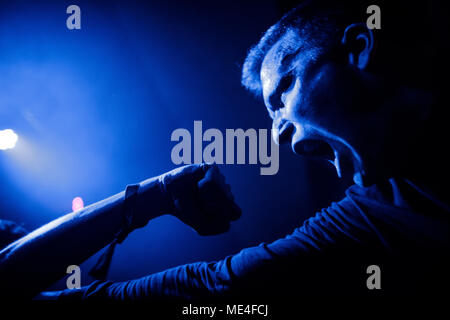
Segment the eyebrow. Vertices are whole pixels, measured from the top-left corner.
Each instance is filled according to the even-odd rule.
[[[284,69],[291,65],[291,64],[294,59],[303,48],[303,46],[298,47],[295,51],[285,55],[282,59],[280,65],[282,69]]]

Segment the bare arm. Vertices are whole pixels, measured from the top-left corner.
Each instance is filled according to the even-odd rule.
[[[49,223],[11,244],[0,252],[0,285],[8,290],[10,295],[18,295],[28,297],[34,296],[65,275],[68,265],[80,264],[92,255],[112,241],[122,226],[123,214],[124,191],[118,194],[87,207],[82,210],[68,214]],[[203,235],[216,234],[228,230],[230,221],[240,217],[240,209],[234,204],[229,188],[215,166],[199,165],[192,165],[176,169],[161,176],[144,181],[140,185],[134,213],[138,228],[145,226],[149,220],[167,213],[174,215]]]
[[[65,275],[68,266],[74,264],[80,264],[92,255],[112,241],[117,233],[121,229],[123,220],[123,211],[124,191],[107,199],[100,201],[81,210],[67,214],[43,226],[8,246],[0,252],[0,285],[14,291],[20,290],[20,295],[32,296],[53,283]],[[167,200],[160,187],[158,177],[142,182],[139,191],[135,211],[144,226],[147,221],[160,215],[168,208]]]

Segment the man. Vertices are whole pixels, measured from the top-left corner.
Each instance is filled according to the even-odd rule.
[[[417,60],[421,53],[427,54],[429,48],[415,45],[405,46],[411,38],[404,29],[383,30],[382,34],[368,28],[365,23],[367,5],[350,1],[305,1],[268,30],[257,45],[251,49],[243,66],[243,84],[262,98],[273,121],[274,137],[279,143],[290,143],[294,152],[301,155],[324,158],[336,167],[338,175],[351,174],[356,184],[347,190],[345,198],[318,213],[289,235],[272,243],[245,249],[218,262],[188,264],[135,280],[117,283],[97,281],[86,287],[54,293],[43,293],[42,296],[64,299],[115,299],[120,300],[185,298],[189,299],[250,297],[260,296],[268,298],[303,295],[344,294],[397,293],[433,293],[449,284],[446,272],[449,248],[449,210],[445,189],[438,182],[447,178],[441,148],[444,136],[441,132],[438,97],[445,84],[435,85],[435,78],[425,78],[432,67],[431,60]],[[31,287],[27,294],[32,297],[61,276],[69,264],[80,263],[115,238],[116,232],[144,226],[150,219],[164,213],[173,214],[202,234],[213,234],[226,231],[230,221],[237,219],[240,214],[227,185],[215,166],[194,164],[142,183],[137,192],[117,195],[78,212],[63,217],[17,241],[0,252],[1,283],[9,282],[3,275],[23,273],[25,279],[9,281],[11,291],[16,283],[21,288]],[[34,268],[39,277],[24,270],[22,265],[40,260],[42,264]],[[369,281],[367,272],[375,265],[382,278]],[[387,18],[382,28],[392,27],[388,19],[394,15],[384,5],[380,5]],[[133,223],[123,223],[122,211],[131,208]],[[413,58],[405,55],[409,51],[415,52]],[[404,66],[414,61],[414,68]]]

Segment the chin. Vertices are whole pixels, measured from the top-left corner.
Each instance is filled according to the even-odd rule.
[[[363,187],[367,186],[364,184],[364,180],[363,176],[361,172],[355,172],[353,176],[353,180],[355,183],[356,184],[362,187]]]

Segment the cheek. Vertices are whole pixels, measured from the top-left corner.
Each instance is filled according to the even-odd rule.
[[[291,119],[295,119],[302,115],[304,115],[306,110],[306,106],[303,102],[303,95],[301,83],[300,79],[296,78],[295,82],[292,88],[289,92],[285,94],[285,116]]]
[[[339,97],[336,86],[337,81],[333,73],[326,70],[320,70],[311,77],[310,80],[305,83],[305,87],[304,92],[305,101],[313,108],[315,112],[328,111],[328,112],[335,107],[336,107],[336,103]]]
[[[305,85],[304,94],[304,102],[308,104],[317,116],[336,117],[340,118],[344,117],[352,117],[357,110],[362,107],[362,102],[359,96],[361,84],[356,81],[350,70],[346,70],[330,66],[324,66],[315,73]]]
[[[353,130],[355,125],[355,114],[350,106],[354,104],[352,91],[353,85],[335,69],[330,67],[325,66],[304,80],[303,85],[300,89],[293,112],[297,115],[297,120],[299,116],[313,125],[340,136]]]

